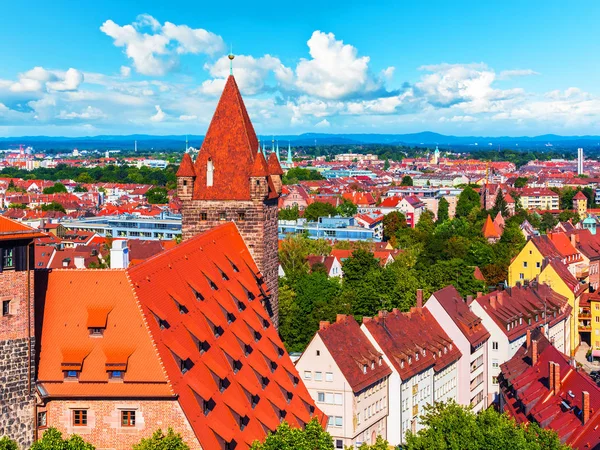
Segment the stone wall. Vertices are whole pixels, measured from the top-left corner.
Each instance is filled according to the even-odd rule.
[[[229,221],[235,222],[259,269],[265,278],[268,287],[271,293],[270,304],[266,306],[274,325],[278,327],[278,268],[279,264],[278,251],[277,216],[277,199],[262,201],[258,200],[238,201],[216,200],[198,200],[184,201],[182,209],[182,231],[183,239],[187,239]]]
[[[10,301],[10,313],[5,316],[0,314],[0,436],[6,435],[18,442],[20,448],[28,448],[33,441],[34,433],[34,398],[32,394],[33,390],[35,373],[35,355],[34,338],[29,336],[34,336],[33,287],[33,272],[29,272],[30,276],[30,293],[31,297],[29,315],[28,310],[27,271],[4,270],[0,275],[0,302]]]
[[[33,441],[34,433],[34,398],[28,389],[28,345],[30,341],[26,338],[21,339],[5,340],[0,341],[0,437],[5,435],[16,441],[22,449],[29,448]],[[34,351],[32,338],[29,356],[33,359]]]
[[[177,433],[181,434],[183,439],[192,450],[199,450],[201,447],[194,433],[177,400],[134,400],[120,399],[118,400],[83,400],[79,401],[67,400],[52,400],[43,407],[38,407],[38,412],[46,411],[47,425],[58,429],[65,435],[77,434],[98,449],[130,449],[142,439],[150,437],[159,428],[166,432],[170,426]],[[87,410],[87,426],[73,426],[73,412],[77,409]],[[122,410],[135,411],[135,426],[127,427],[121,426],[121,414]],[[40,439],[44,430],[40,429]]]

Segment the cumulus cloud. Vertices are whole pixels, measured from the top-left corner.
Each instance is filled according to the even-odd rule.
[[[127,66],[121,66],[120,71],[121,76],[125,78],[129,77],[131,73],[131,68]]]
[[[217,52],[224,50],[225,46],[222,37],[201,28],[193,29],[185,25],[177,25],[167,21],[163,26],[154,18],[147,14],[141,14],[134,23],[122,26],[109,19],[102,24],[100,30],[113,39],[115,47],[124,47],[125,54],[132,60],[137,72],[146,75],[163,75],[177,66],[178,56],[186,53],[212,55]],[[148,34],[143,30],[153,31]]]
[[[10,85],[10,90],[14,92],[39,92],[44,90],[61,91],[73,91],[78,89],[79,85],[83,82],[84,78],[83,73],[73,68],[71,68],[64,72],[48,70],[39,66],[18,75],[18,80]]]
[[[165,119],[166,115],[161,108],[160,105],[155,105],[156,112],[157,113],[150,117],[150,120],[154,122],[161,122]]]
[[[84,77],[83,73],[75,69],[69,68],[65,74],[63,79],[56,81],[47,82],[46,86],[48,89],[56,91],[72,91],[77,90],[80,84],[84,81]]]
[[[93,120],[107,117],[100,109],[90,106],[89,106],[80,112],[75,112],[73,111],[69,112],[65,110],[62,110],[57,117],[57,118],[66,120],[79,119]]]
[[[318,128],[326,128],[330,127],[331,124],[330,123],[327,119],[323,119],[323,120],[315,124],[315,127]]]
[[[517,77],[530,76],[535,75],[539,75],[539,73],[531,69],[516,69],[512,70],[505,70],[500,72],[498,76],[498,80],[506,80]]]

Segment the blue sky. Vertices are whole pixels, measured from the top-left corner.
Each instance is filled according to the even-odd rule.
[[[303,1],[299,7],[296,2],[157,2],[102,1],[90,8],[87,2],[35,1],[3,4],[2,48],[0,70],[0,136],[40,135],[157,134],[204,134],[228,72],[227,54],[231,44],[236,55],[233,69],[258,134],[318,132],[345,133],[402,133],[429,130],[448,134],[467,135],[600,134],[599,37],[600,4],[596,1],[437,1]]]

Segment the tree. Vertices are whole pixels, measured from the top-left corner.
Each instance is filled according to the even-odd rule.
[[[508,207],[506,200],[505,200],[503,192],[500,189],[497,194],[494,205],[492,209],[492,214],[495,218],[499,211],[503,217],[508,217],[509,214]]]
[[[31,445],[31,450],[95,450],[94,446],[84,441],[79,435],[73,434],[67,439],[64,439],[61,432],[55,428],[50,427],[44,432],[42,438]]]
[[[88,190],[85,186],[81,185],[78,185],[74,188],[74,192],[79,193],[83,193],[88,192]]]
[[[358,446],[358,450],[389,450],[390,446],[388,442],[385,440],[379,435],[378,435],[374,444],[370,444],[364,443],[359,447]],[[353,450],[353,447],[345,447],[345,450]]]
[[[390,164],[388,158],[386,158],[384,163],[383,170],[386,171],[390,168]]]
[[[480,198],[478,193],[471,187],[467,186],[463,190],[459,196],[456,208],[456,217],[467,217],[471,212],[474,209],[480,210]]]
[[[561,222],[566,222],[570,220],[571,220],[573,224],[577,224],[579,222],[580,218],[578,213],[574,211],[570,210],[564,210],[559,214],[558,219]]]
[[[304,237],[300,235],[295,235],[284,238],[280,245],[279,255],[280,263],[287,277],[292,278],[301,273],[306,273],[308,270],[308,265],[306,258],[309,253]]]
[[[153,204],[165,204],[169,202],[167,189],[162,187],[152,187],[145,193],[148,203]]]
[[[439,201],[438,205],[437,218],[437,224],[442,223],[447,220],[449,219],[449,202],[445,199],[447,198],[442,197]]]
[[[319,217],[323,217],[334,216],[338,213],[335,207],[328,203],[320,202],[314,202],[309,205],[304,211],[303,217],[310,221],[317,221]]]
[[[22,203],[10,203],[8,206],[9,209],[27,209],[27,205],[26,205]]]
[[[305,429],[293,428],[285,421],[280,424],[275,432],[269,434],[263,443],[256,441],[251,445],[251,450],[334,450],[333,440],[330,434],[323,429],[316,418],[306,424]]]
[[[380,265],[379,260],[374,257],[373,253],[363,250],[357,250],[352,253],[352,256],[348,258],[344,261],[342,266],[344,277],[344,284],[350,284],[360,282],[366,273],[372,270],[376,270],[380,269]]]
[[[292,168],[287,171],[282,178],[283,184],[296,184],[300,181],[317,180],[323,180],[325,179],[320,172],[310,169],[295,167],[297,168]]]
[[[133,446],[133,450],[189,450],[189,446],[183,441],[182,437],[179,433],[175,433],[172,428],[168,428],[166,436],[161,429],[158,430],[153,433],[152,437],[143,439],[137,444]]]
[[[352,202],[346,199],[344,199],[342,204],[337,207],[337,213],[342,216],[345,217],[352,217],[356,214],[358,210],[357,205],[356,205]]]
[[[409,431],[407,434],[405,450],[416,450],[442,449],[451,450],[477,450],[481,449],[492,450],[516,449],[529,450],[565,450],[569,447],[562,445],[555,431],[542,429],[536,424],[518,424],[507,415],[496,412],[493,408],[483,410],[476,415],[471,408],[459,405],[453,401],[436,403],[425,407],[425,413],[421,417],[424,428],[415,434]]]
[[[66,213],[66,211],[64,207],[59,203],[55,201],[50,202],[52,203],[45,204],[41,206],[41,210],[44,211],[57,211],[61,212]]]
[[[292,206],[294,207],[281,209],[279,211],[279,220],[295,220],[299,218],[299,209],[297,205]]]
[[[425,279],[429,280],[434,291],[441,289],[450,284],[452,284],[459,292],[463,296],[479,292],[483,292],[485,287],[482,281],[474,279],[474,266],[470,266],[462,259],[458,258],[454,258],[449,260],[440,260],[424,269],[424,275]]]
[[[551,212],[546,211],[542,215],[540,224],[539,229],[544,232],[545,232],[551,229],[557,224],[557,220],[554,217]]]
[[[515,180],[514,185],[514,187],[517,188],[521,188],[525,187],[528,181],[528,178],[526,177],[519,177]]]
[[[43,194],[67,193],[68,192],[66,188],[62,183],[58,182],[53,185],[54,186],[48,187],[43,189]]]
[[[408,175],[404,175],[401,182],[401,186],[413,186],[413,179]]]
[[[18,447],[17,443],[6,436],[3,436],[0,440],[0,450],[19,450]]]
[[[383,221],[383,239],[387,241],[396,236],[397,232],[402,228],[406,228],[407,226],[405,215],[398,211],[393,211],[384,216]]]

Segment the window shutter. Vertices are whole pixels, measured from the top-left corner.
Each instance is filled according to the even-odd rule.
[[[14,253],[15,261],[15,270],[19,271],[23,271],[27,269],[26,267],[27,259],[27,255],[26,253],[27,247],[22,245],[23,246],[19,246],[15,247],[15,255]]]
[[[3,270],[4,262],[3,263],[4,257],[4,249],[0,247],[0,274]]]

